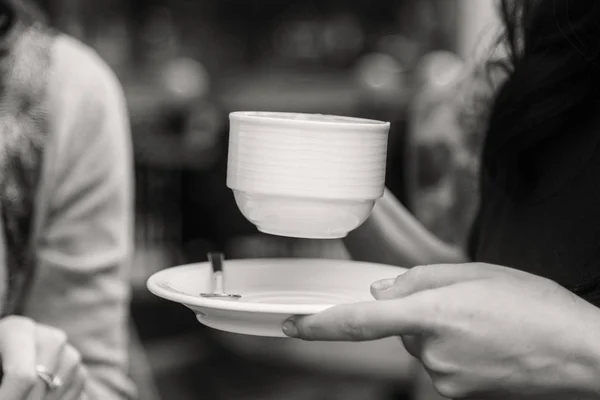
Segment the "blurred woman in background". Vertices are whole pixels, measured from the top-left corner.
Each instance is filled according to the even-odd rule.
[[[129,285],[128,276],[132,244],[132,173],[129,128],[123,93],[115,76],[96,54],[78,42],[49,29],[36,9],[22,0],[1,0],[0,5],[0,134],[0,210],[2,229],[0,273],[0,356],[3,376],[0,386],[0,398],[4,400],[81,399],[130,399],[135,395],[127,375],[127,333]]]
[[[372,291],[378,302],[333,308],[319,315],[290,321],[283,328],[288,335],[313,340],[370,340],[388,336],[401,336],[407,350],[421,361],[441,396],[456,399],[594,399],[600,397],[600,226],[600,154],[597,148],[600,141],[600,3],[592,0],[503,0],[501,9],[506,32],[502,41],[508,56],[487,61],[485,74],[476,73],[475,96],[454,122],[462,127],[463,141],[483,145],[470,147],[481,154],[478,174],[480,204],[472,226],[468,249],[449,247],[431,234],[388,194],[378,203],[371,219],[348,239],[348,246],[358,258],[410,266],[419,265],[398,278],[373,284]],[[456,173],[455,165],[446,165],[447,174]]]

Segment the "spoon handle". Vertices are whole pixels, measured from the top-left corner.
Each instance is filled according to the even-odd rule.
[[[213,294],[224,294],[223,271],[223,267],[224,255],[221,253],[208,253],[208,258],[211,264],[213,272],[212,275],[213,282],[212,291]]]
[[[224,294],[223,276],[223,272],[221,271],[215,271],[213,274],[213,294]]]
[[[221,253],[208,253],[207,257],[211,264],[214,273],[215,272],[221,272],[223,269],[224,255]]]

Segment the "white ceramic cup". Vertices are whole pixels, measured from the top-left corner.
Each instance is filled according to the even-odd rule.
[[[342,238],[362,224],[368,217],[376,200],[382,196],[384,189],[388,135],[390,123],[357,118],[310,114],[258,112],[235,112],[230,114],[230,131],[228,163],[227,186],[232,189],[238,206],[243,215],[262,232],[283,236],[310,238]]]

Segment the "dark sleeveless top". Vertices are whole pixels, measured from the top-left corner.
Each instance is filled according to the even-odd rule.
[[[469,249],[472,260],[507,266],[552,279],[600,308],[600,148],[600,111],[594,119],[583,124],[566,127],[565,134],[524,157],[537,173],[538,179],[515,195],[510,196],[493,182],[485,169],[481,171],[480,207],[471,231]]]

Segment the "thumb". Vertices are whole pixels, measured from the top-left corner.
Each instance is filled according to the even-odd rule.
[[[379,300],[391,299],[405,297],[422,291],[434,289],[459,283],[478,279],[482,279],[506,275],[507,269],[499,266],[475,263],[470,263],[466,264],[447,264],[429,265],[413,267],[395,279],[388,279],[376,282],[371,287],[371,292],[374,297]]]

